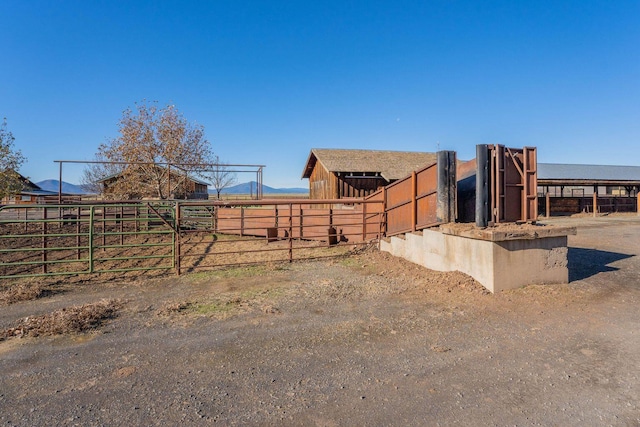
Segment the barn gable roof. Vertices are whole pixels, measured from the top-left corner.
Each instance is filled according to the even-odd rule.
[[[437,162],[437,153],[419,152],[385,151],[381,150],[339,149],[321,149],[315,148],[311,150],[301,178],[310,178],[313,169],[319,160],[329,172],[338,173],[378,173],[388,181],[404,178],[412,172]]]

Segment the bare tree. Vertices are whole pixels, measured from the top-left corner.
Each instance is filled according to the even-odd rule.
[[[81,186],[85,192],[96,194],[102,194],[105,188],[103,183],[111,177],[116,177],[123,173],[125,165],[119,164],[108,163],[100,153],[97,153],[95,160],[97,162],[105,162],[103,163],[91,163],[83,170],[83,174],[81,178]],[[118,195],[113,192],[109,194],[107,198],[115,198],[120,199],[125,198],[125,195]]]
[[[229,169],[226,163],[220,161],[219,157],[216,155],[213,159],[213,164],[210,171],[205,174],[206,178],[210,180],[211,184],[216,191],[217,199],[220,199],[221,192],[225,189],[235,184],[236,182],[236,174]]]
[[[162,199],[185,193],[188,173],[199,168],[191,166],[172,168],[161,164],[166,163],[177,165],[191,165],[207,163],[211,155],[210,145],[205,136],[203,126],[189,123],[173,104],[159,109],[155,103],[144,102],[136,104],[135,111],[129,108],[124,111],[119,123],[119,136],[99,146],[96,159],[109,162],[123,162],[121,165],[106,164],[90,167],[85,170],[85,185],[97,182],[108,188],[108,197],[127,199],[154,197]]]
[[[17,171],[26,159],[19,150],[15,149],[13,144],[15,139],[12,133],[7,130],[7,123],[5,117],[0,128],[0,199],[19,192],[24,188],[24,183],[21,179]]]

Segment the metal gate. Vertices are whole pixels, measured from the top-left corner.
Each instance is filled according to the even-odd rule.
[[[317,201],[301,200],[252,201],[222,202],[191,202],[159,201],[155,202],[39,205],[15,205],[0,207],[0,279],[11,278],[154,270],[172,270],[178,273],[198,269],[293,260],[306,259],[339,255],[348,246],[363,245],[382,236],[382,201],[346,200]]]
[[[476,225],[483,226],[505,222],[536,221],[538,212],[537,195],[537,151],[535,147],[509,148],[502,145],[477,145],[476,207]]]
[[[0,207],[0,278],[36,277],[43,276],[167,269],[174,269],[175,229],[173,204],[149,202],[149,203],[55,205],[13,205]]]

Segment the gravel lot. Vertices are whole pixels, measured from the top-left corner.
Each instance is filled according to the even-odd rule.
[[[640,426],[640,347],[638,306],[640,295],[640,219],[629,217],[559,219],[551,222],[579,226],[578,235],[569,237],[570,284],[532,287],[492,295],[464,274],[433,272],[371,249],[337,259],[145,279],[137,278],[69,279],[49,285],[39,299],[0,306],[0,331],[8,330],[25,317],[46,315],[67,308],[117,298],[118,314],[88,333],[14,337],[0,341],[0,425],[14,426],[221,425],[300,425],[323,426],[382,425],[549,425],[572,426],[597,425]]]

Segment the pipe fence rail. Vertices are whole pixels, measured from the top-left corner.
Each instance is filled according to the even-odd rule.
[[[380,201],[343,200],[289,200],[220,202],[158,201],[31,205],[9,205],[0,207],[0,279],[155,270],[173,271],[178,274],[199,269],[336,256],[345,245],[365,245],[382,237],[384,215]]]

